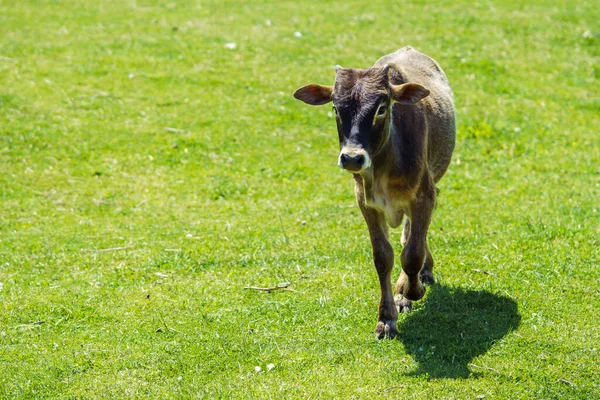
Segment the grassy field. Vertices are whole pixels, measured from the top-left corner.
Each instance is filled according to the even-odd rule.
[[[472,2],[468,1],[397,2],[387,1],[120,1],[0,0],[0,398],[246,398],[587,399],[600,398],[600,16],[597,1]],[[379,290],[365,224],[354,203],[352,178],[336,166],[337,136],[329,107],[311,108],[291,98],[292,91],[309,82],[332,84],[335,65],[362,67],[407,44],[435,58],[446,71],[455,93],[459,136],[452,165],[440,184],[441,192],[429,235],[438,281],[409,314],[399,316],[399,340],[374,340]],[[247,286],[267,287],[290,281],[289,289],[268,293],[243,288]],[[397,251],[400,247],[398,231],[393,236]]]

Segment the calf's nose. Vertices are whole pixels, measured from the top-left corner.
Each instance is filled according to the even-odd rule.
[[[365,166],[365,161],[366,159],[364,155],[359,153],[357,154],[342,153],[340,156],[340,166],[344,169],[351,171],[361,171]]]

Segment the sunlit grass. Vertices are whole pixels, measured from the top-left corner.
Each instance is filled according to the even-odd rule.
[[[381,396],[416,398],[591,399],[600,396],[598,309],[600,305],[600,203],[599,98],[600,32],[597,4],[593,1],[514,3],[431,2],[402,4],[396,2],[78,1],[0,1],[0,396],[7,398],[370,398]],[[429,235],[438,280],[411,314],[399,316],[399,341],[374,340],[379,289],[363,219],[354,204],[351,178],[336,167],[337,137],[328,107],[310,108],[292,99],[291,92],[308,82],[331,84],[335,65],[362,67],[407,44],[435,58],[446,71],[455,92],[459,137],[452,165],[440,184],[441,192]],[[247,286],[268,287],[291,281],[290,289],[267,293],[243,289]],[[399,234],[392,236],[399,251]]]

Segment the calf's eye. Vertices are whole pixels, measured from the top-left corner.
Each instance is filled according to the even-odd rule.
[[[384,115],[386,113],[387,109],[387,105],[385,104],[381,104],[378,109],[377,111],[377,115],[380,116]]]

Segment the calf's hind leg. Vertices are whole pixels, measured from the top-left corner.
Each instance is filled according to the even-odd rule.
[[[433,272],[434,262],[431,252],[428,245],[427,237],[425,237],[426,243],[425,241],[426,247],[426,256],[424,264],[420,272],[421,282],[426,285],[430,285],[435,283]],[[435,186],[434,208],[436,199],[439,194],[440,190]]]
[[[420,276],[421,280],[424,285],[431,285],[435,282],[433,273],[434,261],[427,242],[426,240],[426,255],[424,264],[420,272]]]

